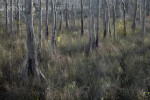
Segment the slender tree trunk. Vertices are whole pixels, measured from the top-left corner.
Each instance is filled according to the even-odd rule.
[[[125,2],[126,1],[122,0],[122,4],[123,12],[124,26],[124,36],[126,36],[126,11],[125,6]]]
[[[74,10],[74,27],[76,24],[76,6],[73,7],[75,7]]]
[[[137,7],[138,3],[137,0],[135,0],[135,7],[133,20],[132,27],[133,30],[135,30],[136,26],[136,19],[137,11]]]
[[[84,26],[83,19],[83,0],[81,0],[81,35],[84,35],[84,29],[82,28],[84,28],[83,24]]]
[[[96,47],[98,47],[99,43],[99,32],[100,20],[100,0],[97,0],[97,13],[98,11],[97,18],[97,27],[96,40]]]
[[[39,14],[40,12],[39,16],[40,14],[39,19],[39,37],[38,50],[38,54],[42,53],[41,52],[42,40],[42,2],[43,1],[39,0],[39,6],[40,4],[39,9]]]
[[[110,16],[110,6],[109,2],[111,1],[108,1],[108,5],[107,3],[108,7],[107,7],[108,19],[108,29],[109,35],[113,35],[111,33],[111,29]]]
[[[10,0],[10,33],[12,36],[13,32],[13,0]]]
[[[69,29],[69,24],[68,19],[69,15],[68,4],[67,0],[66,0],[66,4],[65,8],[66,16],[65,15],[66,19],[66,28]]]
[[[33,23],[33,0],[26,0],[25,3],[25,9],[26,21],[27,37],[27,48],[28,52],[27,59],[27,65],[23,73],[22,74],[21,78],[25,84],[27,84],[32,85],[35,78],[38,81],[41,77],[41,81],[45,80],[45,79],[44,75],[43,75],[38,67],[37,56],[36,52],[35,37]]]
[[[146,36],[146,30],[145,25],[146,13],[146,1],[148,0],[143,0],[143,17],[142,30],[144,37]]]
[[[61,15],[60,21],[59,30],[63,29],[62,28],[63,15],[63,11],[60,11],[60,15]]]
[[[116,40],[116,0],[113,0],[113,21],[114,33],[114,37]]]
[[[92,34],[91,39],[91,44],[92,46],[90,47],[95,48],[95,11],[94,6],[94,2],[93,0],[92,7],[92,32],[91,36]]]
[[[48,27],[48,10],[49,0],[46,0],[46,10],[45,23],[45,39],[48,39],[49,32]]]
[[[20,0],[17,0],[17,10],[18,8],[17,13],[17,32],[20,33]]]
[[[103,37],[105,38],[107,34],[107,20],[106,7],[106,1],[104,1],[106,0],[102,1],[103,5],[103,31],[104,29]]]
[[[6,0],[6,7],[5,5],[6,9],[5,7],[6,11],[6,32],[8,32],[8,1]]]
[[[56,27],[55,24],[56,24],[55,20],[56,22],[55,17],[55,13],[56,15],[55,10],[56,10],[55,5],[53,0],[51,0],[51,4],[52,12],[52,43],[51,41],[53,49],[55,49],[56,45],[56,37],[55,34],[56,36],[55,30],[56,32]]]
[[[139,24],[141,24],[141,8],[142,10],[141,4],[142,0],[139,0]]]
[[[92,7],[91,0],[89,0],[89,48],[91,53],[93,49],[92,44],[92,36],[91,27],[92,25],[91,26],[92,18],[92,13],[91,15],[92,11],[92,9],[91,11]]]

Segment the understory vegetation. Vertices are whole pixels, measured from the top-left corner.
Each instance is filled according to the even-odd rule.
[[[43,39],[42,43],[42,48],[41,53],[38,57],[38,63],[41,70],[47,79],[48,82],[44,85],[31,87],[25,87],[19,84],[19,78],[22,72],[26,65],[27,57],[26,36],[26,32],[23,24],[21,34],[15,34],[11,37],[5,30],[4,26],[2,22],[0,24],[0,89],[0,100],[44,100],[42,99],[52,100],[98,100],[102,99],[107,100],[148,100],[150,97],[150,80],[150,32],[149,25],[150,27],[149,19],[147,19],[146,28],[147,33],[146,37],[142,37],[142,34],[140,30],[140,26],[138,24],[135,32],[132,31],[131,26],[131,22],[129,19],[127,22],[127,37],[123,36],[122,27],[122,20],[118,20],[116,28],[117,38],[115,39],[112,38],[113,36],[108,35],[105,39],[101,37],[104,29],[100,28],[100,35],[99,48],[95,49],[91,54],[88,50],[89,39],[88,26],[86,23],[84,27],[85,35],[83,36],[80,35],[80,25],[70,26],[70,30],[64,28],[60,31],[57,31],[57,48],[55,53],[52,53],[51,42],[51,35],[48,41]],[[38,32],[35,25],[36,42],[38,42]],[[52,26],[49,26],[50,31]],[[79,23],[77,20],[77,24]]]

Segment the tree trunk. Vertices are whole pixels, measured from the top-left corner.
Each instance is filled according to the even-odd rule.
[[[132,27],[133,30],[135,30],[136,26],[136,21],[137,9],[137,2],[138,4],[137,0],[135,0],[135,7],[133,20]]]
[[[105,38],[107,34],[107,16],[106,12],[107,14],[106,9],[106,1],[104,1],[106,0],[102,1],[103,5],[103,31],[104,29],[103,37]]]
[[[39,37],[38,50],[39,55],[41,53],[42,39],[42,2],[43,1],[39,0],[39,6],[40,4],[39,9],[39,14],[40,12],[39,16],[40,14],[39,19]]]
[[[146,13],[146,1],[148,0],[143,0],[143,17],[142,30],[144,37],[146,36],[146,30],[145,25]]]
[[[46,0],[46,10],[45,23],[45,39],[49,40],[48,39],[49,32],[48,29],[48,10],[49,0]]]
[[[20,33],[20,0],[17,0],[17,32]]]
[[[51,4],[52,12],[52,43],[51,41],[53,49],[55,49],[56,45],[56,37],[55,34],[56,36],[55,30],[56,32],[56,28],[55,25],[56,24],[55,20],[56,22],[55,17],[55,13],[56,15],[55,10],[56,10],[55,5],[53,0],[51,0]]]
[[[67,0],[66,0],[66,4],[65,8],[66,16],[65,15],[66,19],[66,28],[69,29],[69,24],[68,19],[69,15],[68,4]]]
[[[83,0],[81,0],[81,35],[84,35],[84,31],[83,26],[84,28],[83,24],[84,26],[83,19]]]
[[[41,83],[44,79],[45,81],[45,79],[44,75],[43,75],[38,67],[37,56],[36,52],[35,37],[33,23],[33,0],[26,0],[25,3],[25,9],[26,21],[27,37],[27,51],[28,49],[27,55],[28,53],[27,58],[27,64],[25,69],[23,73],[22,74],[21,78],[24,83],[28,85],[32,85],[35,78],[35,82],[37,80],[38,82],[41,77]]]
[[[94,6],[94,2],[93,0],[92,7],[92,28],[91,41],[91,48],[95,48],[95,11]]]
[[[141,4],[142,0],[139,0],[139,24],[141,24],[141,8],[142,10]]]
[[[96,47],[98,47],[99,43],[99,32],[100,20],[100,0],[97,0],[97,13],[98,11],[97,18],[97,27],[96,40]]]
[[[73,7],[75,7],[74,10],[74,27],[76,24],[76,5]]]
[[[10,0],[10,35],[14,34],[13,33],[13,0]]]
[[[6,8],[6,32],[8,32],[8,4],[7,0],[6,1],[5,5],[6,4],[5,8],[6,6],[5,10]]]
[[[125,6],[125,2],[126,1],[122,0],[122,4],[123,12],[124,26],[124,36],[126,36],[126,11]]]
[[[114,37],[116,40],[116,2],[117,1],[113,0],[113,21],[114,33]]]

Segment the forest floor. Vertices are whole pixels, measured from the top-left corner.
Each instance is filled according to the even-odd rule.
[[[25,67],[26,63],[27,54],[26,39],[26,32],[24,31],[18,34],[11,36],[6,32],[3,24],[0,24],[0,89],[0,100],[24,100],[39,100],[45,98],[48,100],[82,100],[80,99],[89,100],[97,100],[101,98],[108,100],[148,100],[150,97],[150,29],[150,25],[149,20],[147,20],[146,31],[146,37],[143,37],[139,23],[137,26],[136,31],[133,32],[131,28],[131,21],[127,21],[127,35],[125,38],[123,35],[123,27],[122,20],[117,22],[117,39],[113,39],[113,34],[111,37],[109,33],[105,39],[103,37],[103,31],[101,27],[100,35],[99,48],[94,50],[92,53],[88,53],[87,46],[89,42],[88,23],[85,22],[84,31],[84,36],[80,36],[80,22],[77,21],[77,25],[75,26],[71,25],[69,30],[65,29],[64,24],[62,30],[57,32],[57,47],[55,55],[52,53],[51,42],[51,35],[49,35],[49,40],[45,40],[43,31],[43,41],[41,53],[40,57],[38,57],[39,67],[46,77],[48,81],[46,91],[43,86],[36,88],[30,88],[22,87],[18,85],[20,75]],[[36,40],[36,44],[38,44],[38,30],[35,26]],[[22,31],[26,29],[22,27]],[[48,29],[51,30],[51,25]],[[51,34],[51,31],[48,33]]]

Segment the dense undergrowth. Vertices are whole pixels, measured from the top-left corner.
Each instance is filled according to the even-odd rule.
[[[140,31],[140,25],[137,26],[137,31],[133,32],[130,27],[132,22],[128,21],[127,30],[128,36],[123,38],[122,25],[122,21],[118,21],[117,32],[117,39],[113,40],[113,36],[108,35],[104,40],[102,37],[102,30],[100,33],[100,41],[99,48],[95,50],[91,53],[88,53],[87,47],[89,38],[87,26],[84,27],[85,35],[80,37],[80,26],[71,26],[69,31],[65,29],[57,32],[57,49],[55,54],[52,53],[51,44],[51,35],[48,41],[44,40],[44,31],[43,34],[43,39],[42,50],[41,54],[38,58],[40,68],[46,77],[48,81],[46,85],[46,90],[44,86],[24,87],[19,85],[19,77],[25,67],[26,61],[26,32],[23,31],[19,34],[14,34],[14,36],[9,36],[9,33],[5,32],[4,28],[1,24],[0,29],[0,100],[39,100],[43,99],[52,100],[97,100],[103,99],[108,100],[148,100],[150,97],[150,35],[150,31],[149,27],[150,23],[147,23],[147,33],[146,38],[142,37],[142,33]],[[36,41],[38,44],[38,36],[36,33]]]

